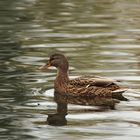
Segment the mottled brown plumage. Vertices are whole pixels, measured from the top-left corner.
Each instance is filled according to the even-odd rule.
[[[117,85],[116,82],[120,82],[119,81],[97,76],[84,76],[77,78],[73,79],[69,79],[68,72],[69,64],[67,59],[64,55],[59,53],[54,53],[56,54],[51,55],[49,60],[47,64],[39,68],[44,70],[47,69],[49,68],[47,67],[53,66],[57,68],[57,75],[54,84],[54,88],[56,93],[63,94],[78,96],[93,97],[97,96],[106,97],[113,97],[115,94],[122,93],[127,90],[125,89],[127,88],[122,88]]]

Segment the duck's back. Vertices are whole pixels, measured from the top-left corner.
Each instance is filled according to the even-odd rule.
[[[116,83],[120,81],[116,80],[115,80],[108,78],[107,78],[96,76],[84,76],[80,77],[73,79],[69,81],[71,85],[75,85],[79,86],[77,85],[82,86],[87,86],[85,87],[89,86],[93,86],[106,87],[112,85],[116,85],[118,87]]]
[[[119,81],[97,76],[85,76],[77,78],[76,78],[69,81],[69,86],[68,84],[67,90],[66,92],[70,94],[72,94],[78,96],[97,96],[108,97],[112,97],[113,94],[118,93],[122,93],[127,90],[125,89],[127,88],[122,88],[116,84],[118,83],[116,82],[120,82]]]

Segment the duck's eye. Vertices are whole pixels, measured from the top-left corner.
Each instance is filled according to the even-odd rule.
[[[55,59],[54,57],[50,59],[51,61]]]
[[[57,57],[53,57],[52,56],[51,61],[57,59]]]

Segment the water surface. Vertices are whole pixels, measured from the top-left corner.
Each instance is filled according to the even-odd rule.
[[[81,140],[100,139],[115,140],[119,139],[136,140],[140,137],[140,58],[140,25],[139,8],[140,2],[137,0],[101,0],[53,0],[5,0],[0,2],[0,110],[0,139],[27,139],[31,140],[44,139],[54,139],[77,139]],[[120,103],[113,100],[103,100],[103,102],[111,103],[115,107],[101,107],[93,105],[77,105],[70,101],[66,103],[62,102],[58,99],[54,98],[53,83],[56,73],[56,69],[50,69],[47,73],[39,71],[37,68],[46,62],[49,56],[53,52],[62,52],[68,57],[70,65],[70,78],[86,74],[103,76],[123,80],[122,85],[132,88],[123,95],[130,101],[120,101]],[[62,126],[53,126],[58,124],[52,124],[51,122],[60,122]],[[52,118],[57,121],[49,119]]]

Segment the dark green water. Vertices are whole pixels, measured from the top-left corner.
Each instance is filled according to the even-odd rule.
[[[80,140],[91,140],[95,139],[114,140],[123,139],[132,140],[138,140],[140,137],[140,13],[140,0],[51,0],[1,0],[0,3],[0,139],[35,140],[41,139],[48,140],[65,139],[69,140],[73,139]],[[37,69],[40,66],[48,59],[49,54],[57,51],[63,52],[68,57],[70,64],[70,76],[72,77],[86,74],[99,75],[122,80],[124,85],[129,87],[134,90],[129,91],[124,94],[129,100],[129,102],[123,101],[115,105],[115,109],[103,109],[94,106],[76,105],[72,103],[68,104],[55,102],[53,92],[53,81],[57,72],[53,69],[47,72],[42,72]],[[52,118],[53,115],[55,122],[62,122],[62,126],[57,127],[51,125],[48,118]]]

